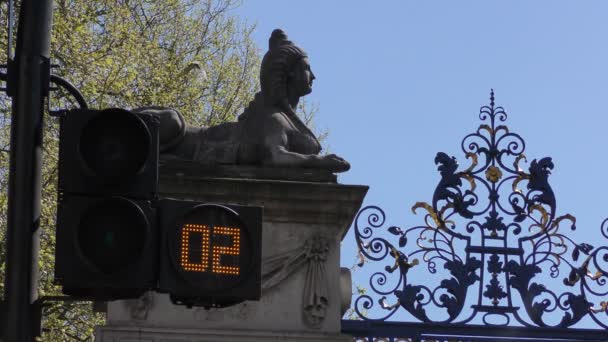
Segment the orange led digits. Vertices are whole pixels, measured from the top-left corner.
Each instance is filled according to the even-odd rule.
[[[209,227],[205,225],[187,224],[183,226],[181,234],[181,254],[180,259],[182,268],[187,271],[200,272],[206,272],[208,267],[208,260],[207,256],[209,248]],[[189,237],[191,233],[201,233],[201,259],[200,263],[192,263],[189,259]]]
[[[230,266],[222,265],[220,260],[222,255],[234,255],[238,256],[240,253],[240,228],[224,227],[214,227],[214,235],[228,235],[232,237],[232,246],[213,246],[212,268],[212,272],[220,274],[226,274],[239,275],[239,266]]]

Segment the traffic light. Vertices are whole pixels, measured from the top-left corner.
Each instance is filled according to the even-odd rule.
[[[57,217],[55,278],[57,283],[63,285],[63,293],[85,298],[108,299],[137,297],[146,290],[155,288],[158,277],[158,246],[157,213],[153,203],[157,195],[159,134],[158,119],[153,116],[135,113],[121,109],[106,109],[102,110],[72,110],[60,119],[59,186]]]
[[[190,306],[222,307],[246,300],[259,300],[261,293],[261,252],[262,208],[214,204],[192,201],[158,198],[159,120],[156,116],[119,109],[69,111],[60,121],[59,166],[59,185],[56,238],[55,281],[62,285],[65,294],[85,299],[104,300],[135,298],[149,290],[169,293],[175,303]]]
[[[131,112],[123,109],[114,108],[101,110],[73,110],[60,119],[59,184],[60,191],[73,194],[98,195],[117,195],[148,200],[156,198],[158,179],[159,137],[159,120],[155,116]]]
[[[175,303],[190,306],[223,307],[247,300],[258,300],[261,295],[261,236],[262,208],[226,205],[207,204],[200,202],[173,200],[163,200],[159,203],[161,222],[161,255],[159,291],[171,293],[171,300]]]

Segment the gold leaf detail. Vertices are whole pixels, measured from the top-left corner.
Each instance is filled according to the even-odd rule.
[[[476,183],[473,177],[468,173],[459,173],[459,175],[460,177],[465,179],[469,182],[471,187],[471,191],[475,191],[476,187]]]
[[[574,226],[576,223],[576,218],[570,214],[566,214],[564,215],[559,217],[555,219],[551,225],[551,229],[557,228],[562,221],[565,220],[569,220]]]
[[[594,281],[599,279],[603,274],[601,271],[598,271],[594,274],[593,274],[590,272],[587,273],[588,277],[590,277],[593,281],[594,279]]]
[[[500,169],[497,167],[492,165],[487,168],[485,175],[486,175],[486,179],[491,182],[494,183],[498,182],[502,177],[502,173]]]
[[[520,172],[518,176],[513,182],[512,186],[512,190],[515,192],[522,192],[521,190],[517,189],[517,185],[523,180],[526,179],[530,179],[530,175],[527,174],[523,172]]]
[[[509,133],[509,130],[507,126],[505,125],[500,125],[496,127],[495,132],[499,132],[500,130],[504,130],[506,135],[507,134]]]
[[[477,132],[480,133],[481,130],[486,130],[491,135],[495,134],[494,133],[492,129],[489,125],[485,124],[481,125],[480,125]]]
[[[535,211],[541,212],[541,216],[540,227],[543,231],[545,229],[548,222],[549,217],[547,212],[545,208],[538,204],[537,204],[530,206],[528,211],[530,215],[531,214]],[[540,226],[538,225],[532,225],[535,226]]]
[[[365,265],[366,260],[362,251],[359,248],[358,254],[359,262],[357,264],[358,267],[363,267],[364,263]]]
[[[432,206],[427,203],[423,202],[417,202],[411,209],[414,214],[416,214],[416,210],[420,208],[421,208],[425,209],[428,213],[428,214],[432,219],[438,228],[440,228],[443,226],[439,217],[435,211]]]
[[[469,152],[465,154],[467,159],[471,158],[471,165],[464,171],[461,173],[470,173],[478,164],[478,158],[477,154]]]
[[[589,310],[594,313],[608,312],[608,302],[604,301],[603,301],[601,302],[600,303],[600,308],[598,308],[590,307]]]
[[[527,160],[526,156],[522,153],[518,155],[513,164],[515,171],[520,172],[524,171],[519,167],[519,162],[523,159],[526,163],[527,161]]]
[[[391,305],[387,304],[386,299],[387,298],[383,296],[379,301],[381,308],[387,310],[391,310],[400,306],[400,302],[398,299],[396,303]]]

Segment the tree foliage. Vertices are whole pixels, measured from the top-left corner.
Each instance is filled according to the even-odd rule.
[[[53,41],[53,59],[59,66],[57,73],[70,78],[91,102],[94,107],[102,108],[111,106],[132,107],[151,105],[167,106],[177,108],[194,124],[212,124],[233,119],[250,99],[256,87],[259,62],[258,52],[250,36],[253,29],[229,14],[234,5],[233,0],[209,0],[202,3],[192,0],[103,0],[99,1],[83,0],[58,0],[56,6]]]
[[[52,42],[52,62],[58,66],[52,72],[69,80],[82,92],[92,108],[120,107],[129,108],[151,105],[169,106],[179,109],[191,124],[208,125],[234,119],[252,97],[257,87],[259,67],[259,52],[251,38],[253,27],[237,19],[231,11],[237,3],[233,0],[55,0]],[[56,120],[46,116],[45,126],[40,256],[39,261],[40,275],[39,296],[60,295],[60,289],[53,284],[57,174],[58,129]],[[89,340],[95,325],[103,324],[103,315],[92,312],[91,303],[84,302],[54,303],[44,310],[42,341]],[[10,116],[7,98],[3,98],[0,119],[0,241],[5,241],[8,177]],[[58,90],[51,97],[51,108],[73,107],[75,103]],[[0,290],[4,291],[5,247],[3,243],[0,248]],[[0,32],[0,51],[6,51],[7,31],[3,28]],[[0,24],[6,29],[6,1],[1,5]]]

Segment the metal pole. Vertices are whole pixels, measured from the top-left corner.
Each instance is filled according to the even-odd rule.
[[[52,0],[22,0],[19,18],[15,56],[13,79],[15,92],[12,99],[11,140],[8,209],[7,254],[5,288],[6,315],[4,337],[6,342],[20,342],[33,341],[37,333],[36,328],[40,326],[33,313],[33,302],[37,296],[38,271],[37,266],[39,244],[38,233],[40,214],[42,144],[44,98],[48,95],[50,72],[50,44],[52,13]]]
[[[13,59],[14,55],[13,54],[13,39],[14,33],[13,35],[14,25],[14,7],[13,0],[8,0],[8,11],[7,30],[8,34],[7,51],[7,62]]]

